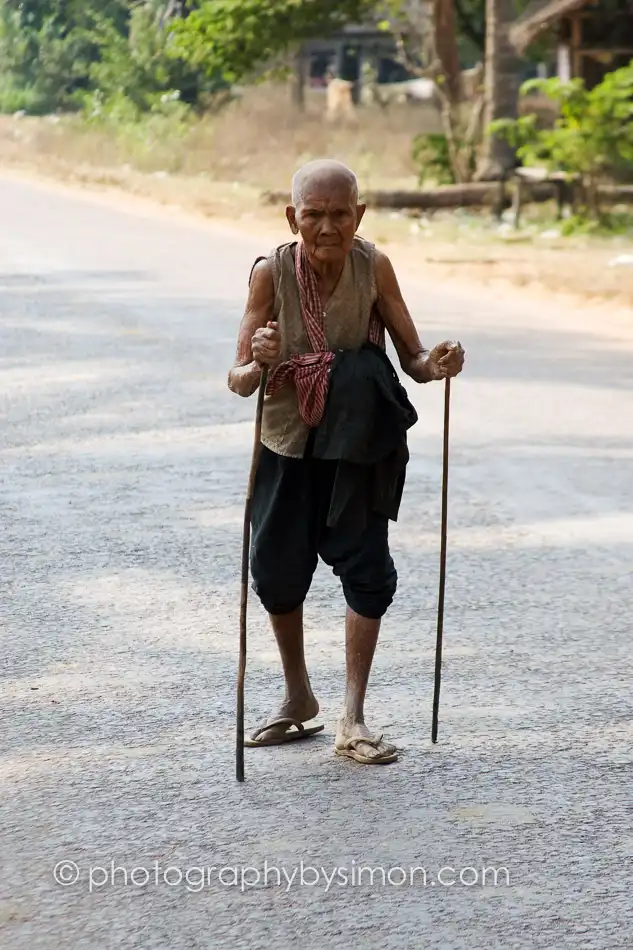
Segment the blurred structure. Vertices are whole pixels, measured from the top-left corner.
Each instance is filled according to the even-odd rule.
[[[374,69],[377,83],[391,83],[408,79],[410,74],[398,60],[396,42],[392,34],[371,25],[347,26],[329,38],[309,41],[302,47],[301,54],[307,63],[306,76],[308,82],[312,87],[326,86],[330,76],[352,83],[354,87],[354,102],[360,102],[364,71],[368,64]]]
[[[367,80],[372,85],[391,85],[412,79],[414,75],[404,64],[400,48],[403,38],[410,41],[415,50],[414,57],[424,66],[424,36],[430,30],[432,5],[430,0],[410,0],[404,11],[403,21],[392,25],[394,30],[384,29],[384,22],[379,21],[348,25],[328,37],[313,39],[303,44],[298,53],[295,65],[295,86],[297,103],[302,104],[304,96],[303,87],[325,88],[333,78],[350,83],[353,103],[358,104],[364,100],[364,87]]]
[[[510,32],[510,39],[519,53],[523,54],[531,44],[549,35],[557,44],[557,74],[564,82],[572,78],[582,78],[590,89],[601,82],[607,73],[626,65],[633,59],[633,0],[602,0],[596,3],[589,0],[533,0]]]

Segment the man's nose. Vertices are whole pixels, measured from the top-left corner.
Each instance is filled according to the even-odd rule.
[[[331,218],[329,215],[325,215],[322,220],[322,224],[321,231],[322,234],[331,234],[335,233],[335,229]]]

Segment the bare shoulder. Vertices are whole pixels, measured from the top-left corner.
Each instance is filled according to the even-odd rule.
[[[392,267],[391,262],[389,258],[386,253],[376,246],[374,250],[375,263],[377,268],[383,268],[386,266]]]
[[[270,258],[263,258],[255,264],[250,275],[249,290],[249,298],[251,305],[259,306],[264,305],[271,301],[274,296],[274,276],[273,263]]]
[[[393,292],[394,288],[397,288],[398,284],[394,268],[390,259],[385,253],[378,248],[375,248],[375,270],[377,287],[379,292],[384,291],[389,291]]]
[[[260,285],[267,284],[272,284],[273,280],[273,262],[271,256],[262,258],[256,262],[252,269],[250,279],[251,286],[256,283]]]

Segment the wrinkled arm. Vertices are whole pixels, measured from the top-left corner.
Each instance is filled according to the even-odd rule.
[[[428,351],[423,347],[403,297],[392,265],[388,257],[378,250],[376,256],[376,276],[378,296],[377,304],[378,309],[396,350],[403,372],[419,383],[424,383],[438,378],[436,369]]]
[[[228,386],[231,391],[245,397],[252,395],[258,388],[261,376],[261,366],[253,359],[252,344],[253,336],[258,329],[264,327],[273,319],[274,287],[271,264],[265,260],[258,263],[253,270],[245,312],[239,329],[235,361],[228,375]]]

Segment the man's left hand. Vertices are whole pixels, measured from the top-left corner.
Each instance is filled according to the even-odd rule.
[[[444,341],[433,348],[429,355],[429,363],[433,373],[433,378],[438,380],[447,378],[454,377],[461,372],[464,364],[465,356],[465,352],[459,341]]]

